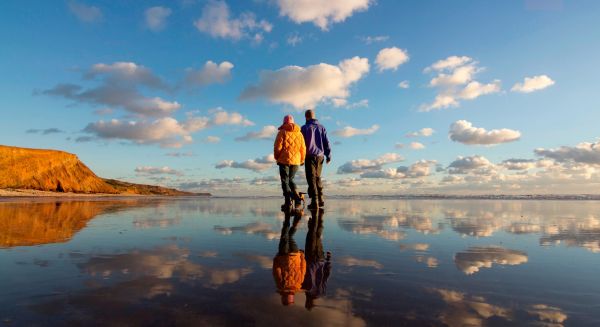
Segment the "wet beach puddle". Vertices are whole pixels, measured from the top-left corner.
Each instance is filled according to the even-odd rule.
[[[279,199],[158,199],[81,201],[0,202],[0,326],[57,325],[129,325],[162,326],[281,325],[363,326],[368,325],[499,326],[512,325],[553,326],[599,326],[600,318],[600,203],[589,201],[519,201],[330,199],[325,210],[282,213]]]

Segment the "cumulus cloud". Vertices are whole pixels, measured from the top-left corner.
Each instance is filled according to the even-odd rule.
[[[373,134],[379,129],[379,125],[374,124],[370,128],[362,129],[355,128],[351,126],[347,126],[339,130],[334,131],[333,134],[337,136],[347,138],[355,136],[364,135],[369,135]]]
[[[511,91],[516,92],[525,93],[529,93],[544,89],[555,84],[555,82],[551,78],[546,75],[540,75],[531,77],[526,77],[522,83],[516,83],[511,89]]]
[[[458,107],[461,100],[471,100],[485,94],[498,93],[501,89],[501,85],[499,80],[495,80],[490,83],[481,83],[474,80],[475,75],[483,70],[472,58],[464,56],[460,57],[456,56],[452,56],[436,62],[425,69],[426,73],[434,72],[437,74],[429,83],[430,87],[437,87],[438,93],[432,103],[422,105],[420,109],[422,111],[438,110],[450,107]]]
[[[195,155],[191,152],[170,152],[165,154],[166,156],[175,157],[191,157]]]
[[[460,156],[455,160],[448,166],[448,170],[450,174],[459,174],[478,173],[482,173],[486,172],[488,168],[492,167],[493,165],[488,159],[482,156],[476,155],[466,157]]]
[[[277,127],[272,125],[268,125],[263,127],[260,131],[253,132],[249,132],[245,135],[240,137],[235,138],[236,141],[247,141],[259,139],[273,139],[277,132]]]
[[[228,61],[224,61],[219,64],[209,60],[205,64],[201,70],[188,69],[185,80],[187,85],[194,86],[204,86],[210,84],[222,84],[228,81],[231,77],[231,70],[233,69],[234,65]]]
[[[83,131],[102,139],[119,139],[128,140],[138,144],[158,144],[163,147],[180,147],[185,144],[193,142],[192,133],[211,127],[225,125],[233,125],[250,126],[254,124],[238,113],[234,112],[228,112],[219,108],[210,111],[211,116],[190,116],[185,120],[181,122],[171,117],[166,117],[153,120],[130,121],[115,119],[108,121],[101,120],[87,125]]]
[[[377,54],[375,62],[380,72],[387,70],[391,70],[395,71],[401,65],[405,63],[409,60],[409,56],[407,51],[396,47],[392,47],[388,48],[385,48],[379,51],[379,53]]]
[[[102,20],[103,16],[102,12],[99,7],[88,5],[75,1],[68,1],[68,7],[71,13],[77,17],[81,21],[87,23],[92,23],[97,22]]]
[[[537,148],[534,151],[536,155],[554,160],[558,162],[565,163],[569,162],[587,164],[600,165],[600,141],[594,143],[586,142],[580,143],[573,147],[566,146],[562,146],[558,148],[552,149]]]
[[[392,179],[396,179],[419,178],[429,176],[431,173],[431,166],[436,164],[437,162],[433,160],[420,160],[409,166],[401,166],[395,169],[393,168],[381,169],[383,168],[375,169],[368,169],[359,176],[362,178],[371,178]]]
[[[453,141],[469,145],[494,145],[516,141],[520,139],[521,135],[519,131],[504,128],[502,129],[496,129],[487,131],[486,129],[474,127],[471,122],[464,120],[459,120],[451,124],[449,132],[449,138]]]
[[[377,158],[372,160],[368,159],[359,159],[350,161],[345,163],[339,167],[337,172],[338,174],[361,173],[370,170],[381,170],[384,165],[391,163],[399,162],[404,160],[403,157],[395,153],[387,153]]]
[[[250,170],[256,172],[261,172],[269,169],[273,167],[276,161],[272,153],[268,155],[261,158],[258,158],[241,162],[237,162],[232,160],[224,160],[216,164],[215,167],[217,169],[230,168],[245,169]]]
[[[369,63],[367,58],[354,57],[342,61],[337,65],[333,65],[322,63],[305,67],[295,66],[287,66],[275,71],[263,71],[260,76],[258,84],[246,87],[239,97],[243,100],[265,97],[275,103],[281,103],[288,104],[297,109],[303,109],[314,106],[320,102],[333,99],[347,99],[350,94],[349,87],[363,77],[369,70]]]
[[[408,138],[415,137],[428,137],[432,135],[435,131],[434,129],[430,128],[422,128],[420,130],[406,134],[406,137],[410,137]]]
[[[425,148],[425,145],[419,142],[411,142],[408,147],[414,150],[420,150]]]
[[[374,43],[387,41],[389,38],[389,36],[385,35],[380,35],[378,36],[368,36],[359,38],[364,42],[364,43],[368,45]]]
[[[173,169],[167,166],[160,167],[144,166],[140,166],[135,168],[135,172],[139,174],[146,175],[175,175],[180,176],[184,175],[184,173],[178,170]]]
[[[535,160],[527,159],[508,159],[503,161],[502,161],[500,165],[505,168],[509,170],[526,170],[534,168],[537,166],[537,162]]]
[[[172,10],[168,8],[159,6],[149,8],[144,12],[145,24],[147,28],[153,31],[159,31],[165,28],[167,18],[172,14]]]
[[[131,113],[141,116],[168,116],[181,107],[177,101],[167,101],[159,97],[146,97],[138,89],[141,85],[151,89],[159,89],[164,90],[168,88],[162,80],[145,67],[131,62],[116,62],[112,64],[99,63],[92,66],[83,76],[86,80],[95,80],[99,82],[98,86],[87,89],[75,84],[59,84],[52,88],[39,92],[46,95],[59,96],[80,103],[120,108]]]
[[[328,30],[330,24],[342,22],[356,12],[365,11],[372,4],[373,0],[276,0],[279,10],[280,16],[286,16],[294,22],[299,24],[301,23],[310,22],[317,26],[322,30]]]
[[[263,33],[272,31],[273,26],[267,20],[257,20],[255,14],[248,12],[240,14],[239,17],[231,17],[229,7],[225,1],[212,0],[207,3],[203,9],[202,16],[194,22],[195,27],[200,31],[216,38],[230,39],[236,41],[245,38],[250,38],[256,41],[261,41],[263,37]]]
[[[493,264],[504,265],[519,265],[527,262],[528,258],[527,254],[521,251],[513,250],[495,246],[486,246],[482,247],[472,247],[464,252],[458,252],[454,257],[455,264],[461,271],[468,275],[476,273],[482,268],[491,268]]]
[[[408,89],[410,86],[410,84],[408,80],[403,80],[405,81],[401,81],[398,85],[399,88],[404,89]]]

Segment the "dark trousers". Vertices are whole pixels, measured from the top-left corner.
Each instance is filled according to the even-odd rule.
[[[285,165],[279,164],[279,170],[281,183],[284,196],[291,196],[294,200],[298,197],[296,189],[296,184],[294,183],[294,179],[295,175],[298,170],[299,166],[297,165]]]
[[[294,219],[290,227],[291,217],[292,216],[289,212],[286,213],[281,232],[277,255],[286,255],[290,253],[297,252],[299,251],[296,241],[294,239],[294,235],[301,217],[299,213],[294,214]]]
[[[322,194],[323,187],[321,179],[321,174],[324,160],[324,156],[307,156],[305,161],[305,165],[306,177],[308,185],[308,194],[311,199],[316,200],[324,195]]]

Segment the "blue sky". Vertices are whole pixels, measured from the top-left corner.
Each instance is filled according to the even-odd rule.
[[[272,152],[273,130],[289,112],[302,124],[302,109],[314,106],[333,143],[333,162],[324,169],[331,193],[514,193],[577,192],[596,193],[600,160],[597,123],[600,38],[600,4],[596,1],[525,0],[521,1],[309,1],[181,1],[2,1],[1,14],[0,86],[3,90],[1,144],[27,147],[60,149],[76,154],[100,176],[225,194],[253,192],[277,194],[276,171],[268,155]],[[256,133],[246,141],[238,141],[248,133]],[[425,129],[414,138],[405,135]]]

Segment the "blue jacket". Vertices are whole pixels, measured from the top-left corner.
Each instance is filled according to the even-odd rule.
[[[325,127],[319,123],[316,119],[310,119],[305,125],[301,127],[301,131],[304,137],[305,142],[306,146],[306,156],[324,156],[330,159],[330,146]]]

